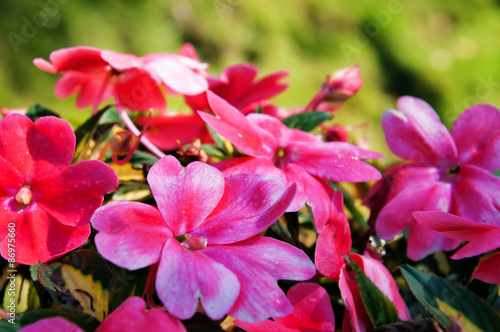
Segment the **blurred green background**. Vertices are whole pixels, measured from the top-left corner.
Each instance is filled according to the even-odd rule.
[[[234,63],[250,62],[258,66],[263,74],[279,70],[291,71],[289,90],[274,100],[286,107],[307,104],[328,73],[340,68],[359,63],[365,87],[347,103],[334,121],[344,124],[370,123],[367,135],[370,148],[388,155],[385,164],[395,159],[387,150],[379,121],[385,108],[395,108],[398,96],[408,94],[427,100],[438,112],[448,127],[467,106],[477,103],[487,103],[500,106],[500,1],[476,0],[445,2],[427,0],[413,1],[396,0],[384,1],[298,0],[254,1],[232,0],[164,0],[140,1],[96,0],[37,0],[31,1],[1,0],[0,5],[0,23],[2,35],[0,42],[0,107],[22,107],[38,103],[59,112],[75,126],[89,116],[90,110],[78,111],[73,107],[74,97],[59,101],[52,92],[58,76],[41,71],[31,64],[35,57],[48,58],[51,51],[65,47],[85,45],[140,55],[156,52],[177,52],[183,42],[191,42],[198,50],[201,60],[210,63],[209,73],[219,74],[222,69]]]

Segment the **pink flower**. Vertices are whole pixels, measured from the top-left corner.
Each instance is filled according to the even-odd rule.
[[[320,285],[306,282],[302,282],[291,287],[287,294],[288,299],[291,303],[293,307],[293,312],[287,316],[279,318],[273,318],[274,321],[267,320],[255,323],[247,323],[239,320],[235,320],[235,324],[249,332],[258,332],[262,331],[277,332],[299,332],[304,331],[331,332],[335,331],[335,319],[333,310],[328,293]]]
[[[146,304],[143,299],[136,297],[131,297],[126,300],[101,323],[96,330],[96,332],[108,332],[139,331],[139,330],[152,331],[186,332],[186,330],[179,320],[165,312],[157,309],[151,309],[146,311]],[[39,320],[35,323],[25,326],[18,331],[23,332],[37,332],[41,331],[62,332],[85,332],[82,328],[62,317],[53,317]]]
[[[380,154],[362,149],[344,142],[330,142],[326,143],[311,134],[302,131],[289,128],[275,118],[264,114],[250,114],[246,116],[210,91],[207,94],[212,109],[216,116],[200,112],[201,117],[216,131],[227,139],[248,156],[224,161],[214,165],[226,174],[243,173],[257,173],[277,177],[283,180],[289,186],[294,183],[297,185],[297,193],[287,211],[297,211],[306,203],[312,207],[318,233],[322,231],[331,214],[331,188],[325,180],[336,181],[367,181],[380,178],[380,173],[370,165],[359,160],[361,158],[381,158]]]
[[[340,274],[339,287],[341,291],[341,295],[346,307],[343,323],[343,327],[344,331],[352,331],[361,332],[373,330],[373,326],[367,312],[360,295],[358,286],[353,271],[348,271],[346,265],[344,265]],[[408,310],[400,294],[396,283],[387,269],[381,262],[367,255],[351,254],[349,256],[364,272],[367,276],[395,306],[398,312],[398,315],[401,320],[407,320],[411,318]]]
[[[163,53],[148,55],[140,58],[130,54],[123,54],[111,51],[88,47],[78,46],[54,51],[50,55],[50,62],[37,57],[33,62],[38,68],[53,73],[63,74],[55,86],[55,95],[60,98],[65,98],[77,92],[76,106],[80,108],[84,108],[92,105],[94,114],[100,103],[112,97],[122,106],[132,110],[145,111],[152,109],[163,110],[166,106],[166,102],[159,84],[163,83],[169,91],[186,94],[198,94],[207,88],[206,80],[195,71],[205,67],[201,64],[191,59],[180,55]]]
[[[254,236],[267,228],[281,216],[293,198],[295,188],[286,188],[281,180],[252,174],[240,174],[223,177],[222,173],[213,167],[200,162],[190,163],[184,170],[174,157],[167,155],[153,166],[147,177],[158,207],[134,202],[113,202],[98,209],[92,218],[92,224],[99,232],[95,239],[98,251],[108,260],[121,267],[133,270],[159,263],[155,286],[158,296],[170,313],[183,320],[193,316],[200,300],[206,314],[212,319],[217,320],[228,314],[240,320],[252,322],[288,315],[292,310],[292,306],[277,284],[277,279],[306,280],[315,275],[314,265],[302,251],[290,245],[271,238]]]
[[[445,238],[413,221],[411,211],[446,211],[479,222],[486,222],[493,225],[500,225],[500,179],[490,172],[500,169],[500,112],[494,107],[487,105],[476,105],[469,108],[457,118],[450,134],[433,109],[422,100],[411,97],[401,97],[398,102],[398,106],[401,111],[391,110],[386,111],[382,120],[388,144],[392,151],[401,158],[408,159],[408,163],[396,166],[388,171],[386,176],[372,190],[366,205],[375,208],[384,204],[376,220],[376,231],[381,238],[390,239],[408,227],[408,257],[414,260],[419,260],[427,255],[440,250],[450,250],[458,246],[459,242]]]
[[[287,76],[288,72],[279,72],[266,76],[260,80],[256,80],[258,68],[249,64],[238,64],[225,69],[222,73],[220,78],[213,76],[207,76],[208,88],[226,100],[245,114],[253,112],[259,104],[267,105],[267,100],[280,93],[289,85],[278,81]],[[211,143],[212,139],[204,122],[196,112],[192,114],[161,114],[151,119],[150,129],[146,131],[145,136],[158,147],[164,150],[176,150],[180,145],[191,143],[199,138],[205,143]],[[200,110],[209,110],[209,105],[205,91],[196,95],[184,95],[187,104],[195,111]],[[137,118],[138,124],[146,123],[146,118]]]
[[[102,203],[104,194],[115,187],[119,182],[113,169],[100,161],[94,160],[82,161],[70,166],[75,148],[75,136],[68,122],[54,117],[41,117],[34,124],[26,115],[12,114],[0,120],[0,227],[1,253],[4,258],[28,265],[33,265],[51,260],[76,248],[86,241],[90,233],[89,221],[92,214]],[[15,258],[11,254],[10,249],[15,243]]]
[[[458,259],[475,256],[500,248],[500,227],[476,222],[457,216],[442,212],[413,212],[413,216],[417,222],[424,226],[431,229],[448,238],[463,241],[469,241],[469,243],[458,250],[451,258]],[[488,283],[500,284],[500,252],[482,260],[473,275],[477,279],[479,279]]]

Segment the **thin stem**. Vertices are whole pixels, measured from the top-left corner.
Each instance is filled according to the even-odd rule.
[[[305,108],[304,112],[307,112],[315,110],[315,109],[324,97],[324,91],[322,90],[319,92],[318,92]]]
[[[122,107],[120,103],[116,97],[115,97],[117,109],[120,116],[126,127],[131,131],[133,135],[140,137],[140,142],[149,150],[155,155],[159,158],[165,157],[167,155],[159,149],[150,141],[143,135],[141,135],[141,131],[137,128],[127,113]]]

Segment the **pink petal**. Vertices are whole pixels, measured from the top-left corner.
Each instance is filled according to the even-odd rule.
[[[164,56],[147,64],[146,68],[150,72],[168,87],[177,92],[186,95],[194,95],[199,94],[208,89],[208,84],[205,78],[186,65],[184,62],[179,60],[179,58],[171,56]]]
[[[304,252],[290,245],[271,238],[261,237],[255,237],[232,245],[220,246],[208,246],[204,251],[205,255],[223,264],[237,276],[241,286],[238,298],[228,314],[238,319],[248,322],[257,322],[271,317],[281,317],[292,313],[292,307],[277,283],[277,279],[298,280],[306,280],[314,276],[316,269]]]
[[[453,196],[456,202],[458,214],[466,218],[474,221],[483,222],[491,225],[500,226],[500,178],[489,172],[483,169],[473,165],[467,165],[460,168],[458,180],[454,184]]]
[[[458,259],[475,256],[495,249],[500,248],[500,227],[497,228],[486,233],[480,238],[471,241],[459,250],[450,258],[454,259]]]
[[[398,108],[402,111],[389,110],[384,113],[382,122],[387,142],[391,150],[401,158],[411,160],[418,164],[441,166],[455,166],[457,157],[457,151],[452,138],[434,110],[425,101],[415,98],[406,96],[398,99]]]
[[[147,331],[158,331],[181,332],[185,332],[186,330],[180,321],[164,311],[157,309],[152,309],[146,310],[146,303],[142,298],[136,297],[131,297],[126,300],[105,319],[95,332],[113,332],[134,331],[138,331],[142,330]]]
[[[181,48],[179,52],[180,55],[190,58],[196,61],[200,61],[195,48],[191,43],[184,43],[181,47]]]
[[[203,112],[198,112],[204,121],[210,125],[215,131],[227,139],[243,152],[250,156],[257,157],[265,157],[272,158],[276,149],[276,140],[273,135],[255,126],[240,112],[228,103],[210,91],[207,91],[207,97],[213,112],[218,116],[216,117]]]
[[[150,109],[161,110],[166,109],[166,102],[163,93],[154,79],[145,71],[137,69],[130,69],[118,77],[115,87],[115,97],[126,109],[141,111],[149,111]]]
[[[0,120],[0,155],[5,161],[16,169],[24,179],[31,178],[33,170],[33,159],[29,153],[30,149],[28,145],[27,138],[28,131],[33,133],[33,123],[27,116],[19,114],[12,114]],[[45,143],[40,142],[44,148],[48,148],[51,146],[45,146]]]
[[[199,226],[192,234],[204,236],[210,244],[228,244],[244,240],[256,235],[265,230],[283,214],[294,197],[295,186],[289,188],[285,191],[285,184],[280,180],[270,177],[266,177],[255,174],[236,174],[225,178],[225,184],[224,193],[217,206],[204,223]]]
[[[288,328],[273,321],[269,320],[265,320],[260,322],[250,323],[235,319],[234,324],[243,329],[247,332],[260,332],[264,331],[269,332],[300,332],[303,330],[297,329]]]
[[[61,317],[52,317],[50,318],[41,319],[34,323],[28,325],[20,329],[19,332],[38,332],[42,331],[61,332],[85,332],[84,330],[75,324]]]
[[[302,331],[326,331],[333,332],[335,329],[335,319],[333,310],[329,296],[326,290],[319,285],[314,283],[302,282],[291,287],[287,294],[287,296],[293,307],[293,313],[285,317],[274,319],[278,323],[289,328],[296,328]]]
[[[320,233],[316,244],[315,259],[315,263],[318,271],[327,277],[337,281],[344,261],[343,255],[348,255],[352,245],[350,227],[344,212],[343,205],[342,195],[340,191],[334,193],[334,208],[331,216],[326,226]]]
[[[500,113],[497,108],[489,105],[474,105],[465,110],[457,119],[452,129],[451,134],[456,143],[461,164],[472,164],[490,171],[494,171],[500,169],[500,133]]]
[[[409,223],[414,222],[411,213],[415,211],[448,211],[451,204],[451,186],[449,183],[437,182],[428,182],[416,183],[412,186],[400,192],[385,205],[380,212],[376,224],[376,232],[382,238],[387,240],[402,232]]]
[[[58,72],[64,72],[70,70],[82,70],[87,71],[92,70],[98,67],[103,67],[107,65],[105,61],[102,60],[101,55],[101,50],[96,48],[81,46],[76,47],[64,48],[52,52],[49,58],[52,63],[57,69]]]
[[[4,202],[0,216],[0,227],[5,230],[8,224],[14,222],[16,235],[16,247],[15,258],[16,262],[27,265],[34,265],[40,262],[46,262],[56,258],[82,245],[88,238],[90,234],[90,225],[79,227],[72,227],[66,226],[60,223],[40,208],[35,202],[21,212],[18,212],[14,202],[12,200]],[[2,256],[6,259],[8,258],[8,237],[2,240],[1,249]]]
[[[359,160],[363,158],[382,158],[380,154],[362,149],[344,142],[333,142],[318,144],[312,144],[304,142],[294,142],[287,145],[286,154],[291,156],[290,162],[300,167],[311,174],[330,181],[361,182],[375,180],[382,178],[380,172],[370,165]]]
[[[171,314],[181,319],[187,319],[193,316],[200,300],[207,316],[214,320],[222,319],[237,299],[240,289],[240,283],[234,273],[219,262],[205,255],[205,250],[197,251],[190,251],[186,249],[175,239],[168,239],[163,251],[157,275],[156,288],[159,298]]]
[[[224,179],[221,173],[215,168],[204,163],[198,162],[190,163],[184,170],[176,158],[172,156],[167,156],[158,161],[150,170],[148,176],[148,181],[160,211],[165,221],[175,236],[183,235],[192,231],[198,227],[209,215],[215,208],[219,202],[223,194],[224,188]]]
[[[242,106],[241,103],[233,103],[247,93],[257,75],[258,71],[257,67],[247,63],[243,64],[237,64],[229,67],[223,70],[221,74],[221,79],[226,83],[225,86],[224,92],[221,96],[230,103],[236,108],[241,110]]]
[[[413,221],[409,226],[408,234],[407,253],[408,257],[413,260],[416,261],[420,260],[429,255],[442,250],[452,250],[459,246],[461,241],[449,239],[432,230],[425,227]]]
[[[50,73],[56,73],[57,71],[57,69],[53,64],[42,58],[36,58],[33,60],[33,64],[38,68],[42,70],[46,71]]]
[[[107,50],[103,50],[99,53],[104,61],[105,61],[115,69],[119,71],[123,71],[128,69],[140,67],[141,63],[136,55],[129,54],[125,54]]]
[[[61,77],[56,83],[55,88],[55,93],[56,97],[61,98],[65,98],[78,91],[79,91],[81,85],[85,83],[91,74],[79,72],[68,72]]]
[[[500,284],[500,252],[499,252],[489,257],[484,259],[481,261],[473,274],[474,278],[481,280],[487,283],[496,284]]]
[[[134,202],[119,201],[117,202],[112,202],[96,210],[91,219],[92,226],[99,231],[95,238],[96,247],[101,255],[106,259],[121,267],[131,270],[139,269],[157,263],[160,259],[161,252],[165,243],[168,238],[173,236],[161,216],[157,208],[142,203]]]
[[[222,171],[225,176],[242,173],[253,173],[277,178],[284,182],[288,182],[284,171],[276,167],[272,162],[272,161],[266,158],[242,157],[233,158],[222,161],[212,165],[221,171]],[[296,209],[300,209],[301,206]]]
[[[203,143],[212,141],[211,139],[205,123],[198,114],[187,115],[183,114],[172,115],[166,114],[161,114],[151,118],[148,130],[146,131],[145,136],[155,145],[162,150],[166,150],[166,151],[178,149],[180,144],[182,146],[186,144],[194,142],[199,137]],[[147,117],[135,118],[135,120],[138,124],[143,126],[147,121]]]
[[[395,306],[398,312],[398,315],[401,320],[409,320],[411,317],[409,312],[399,292],[398,287],[392,276],[385,266],[379,261],[367,255],[351,254],[350,257],[358,264],[368,277],[389,299]]]
[[[84,160],[61,170],[60,173],[51,174],[35,179],[32,184],[32,189],[39,206],[63,224],[70,226],[82,226],[88,223],[95,209],[101,206],[104,195],[118,185],[118,179],[115,172],[111,167],[100,161],[96,160]]]
[[[106,70],[86,75],[86,79],[82,81],[76,100],[76,106],[79,108],[85,108],[89,106],[99,105],[103,101],[109,97],[103,93],[109,83],[109,77],[110,73]]]
[[[350,326],[353,331],[366,331],[373,327],[370,318],[367,313],[360,295],[358,287],[355,279],[354,272],[350,271],[348,272],[345,264],[344,263],[339,278],[339,287],[341,292],[341,296],[346,308],[346,309],[342,326],[347,331]]]
[[[286,90],[289,84],[278,82],[283,78],[289,76],[289,72],[282,71],[266,76],[252,86],[250,90],[246,92],[246,95],[243,95],[240,99],[238,103],[241,107],[255,103],[265,101],[277,95]],[[235,107],[239,108],[237,104]]]

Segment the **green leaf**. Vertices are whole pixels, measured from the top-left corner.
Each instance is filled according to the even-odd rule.
[[[339,186],[332,182],[329,182],[330,186],[336,190],[338,190],[342,192],[343,200],[345,208],[351,213],[353,219],[358,222],[361,228],[362,232],[366,232],[369,228],[369,227],[366,220],[363,216],[356,208],[355,203],[351,196],[344,190]]]
[[[5,332],[16,332],[22,328],[35,322],[42,319],[54,317],[62,317],[76,324],[86,331],[89,332],[95,331],[100,323],[94,318],[82,312],[77,312],[74,314],[69,314],[64,312],[49,310],[38,310],[16,315],[13,321],[9,322],[9,319],[3,320],[0,321],[0,331]]]
[[[344,256],[351,266],[353,268],[360,294],[368,314],[375,328],[378,327],[390,324],[399,320],[397,309],[389,299],[369,278],[355,262],[354,260],[347,256]]]
[[[82,311],[100,321],[102,321],[109,311],[109,290],[113,283],[113,279],[111,273],[104,260],[96,252],[89,250],[77,250],[55,261],[41,265],[37,272],[37,277],[40,282],[47,290],[59,307],[69,312]]]
[[[331,115],[330,112],[320,112],[312,111],[314,112],[309,112],[297,114],[289,117],[282,120],[282,124],[283,123],[290,128],[295,129],[299,129],[307,132],[311,131],[325,121],[331,119]]]
[[[154,155],[153,154],[141,151],[135,151],[131,158],[130,157],[129,163],[134,164],[145,164],[154,165],[158,160],[159,162],[159,158]]]
[[[41,117],[47,116],[51,116],[60,117],[57,113],[51,110],[47,109],[42,106],[38,104],[35,104],[30,107],[29,108],[26,115],[34,122],[37,119]]]
[[[497,176],[500,177],[500,170],[495,170],[497,171],[493,171],[492,173]]]
[[[83,153],[85,152],[88,145],[91,140],[94,133],[98,125],[101,118],[105,112],[109,109],[106,107],[95,114],[76,129],[75,133],[76,139],[76,147],[75,154],[73,160],[75,162],[80,160]]]
[[[411,291],[423,306],[446,328],[453,322],[457,322],[461,326],[467,331],[477,331],[492,332],[497,331],[500,324],[500,317],[490,305],[474,294],[462,286],[451,282],[448,280],[429,274],[407,265],[400,267],[404,278],[408,284]]]
[[[8,312],[12,309],[16,314],[25,312],[29,310],[34,310],[40,308],[40,303],[34,283],[29,276],[29,273],[22,273],[18,269],[11,273],[8,269],[6,274],[4,271],[4,275],[7,277],[6,280],[4,295],[2,303],[2,308]]]
[[[499,310],[500,310],[500,285],[495,285],[491,284],[490,287],[488,301],[493,307],[494,309]]]
[[[223,158],[227,158],[227,155],[226,155],[224,150],[220,148],[213,145],[207,144],[203,144],[202,143],[201,148],[207,155],[223,159]]]
[[[110,290],[109,305],[109,312],[111,312],[119,306],[128,298],[134,296],[142,297],[144,292],[149,271],[149,267],[137,270],[131,271],[117,267],[110,269],[114,277],[114,283]]]

